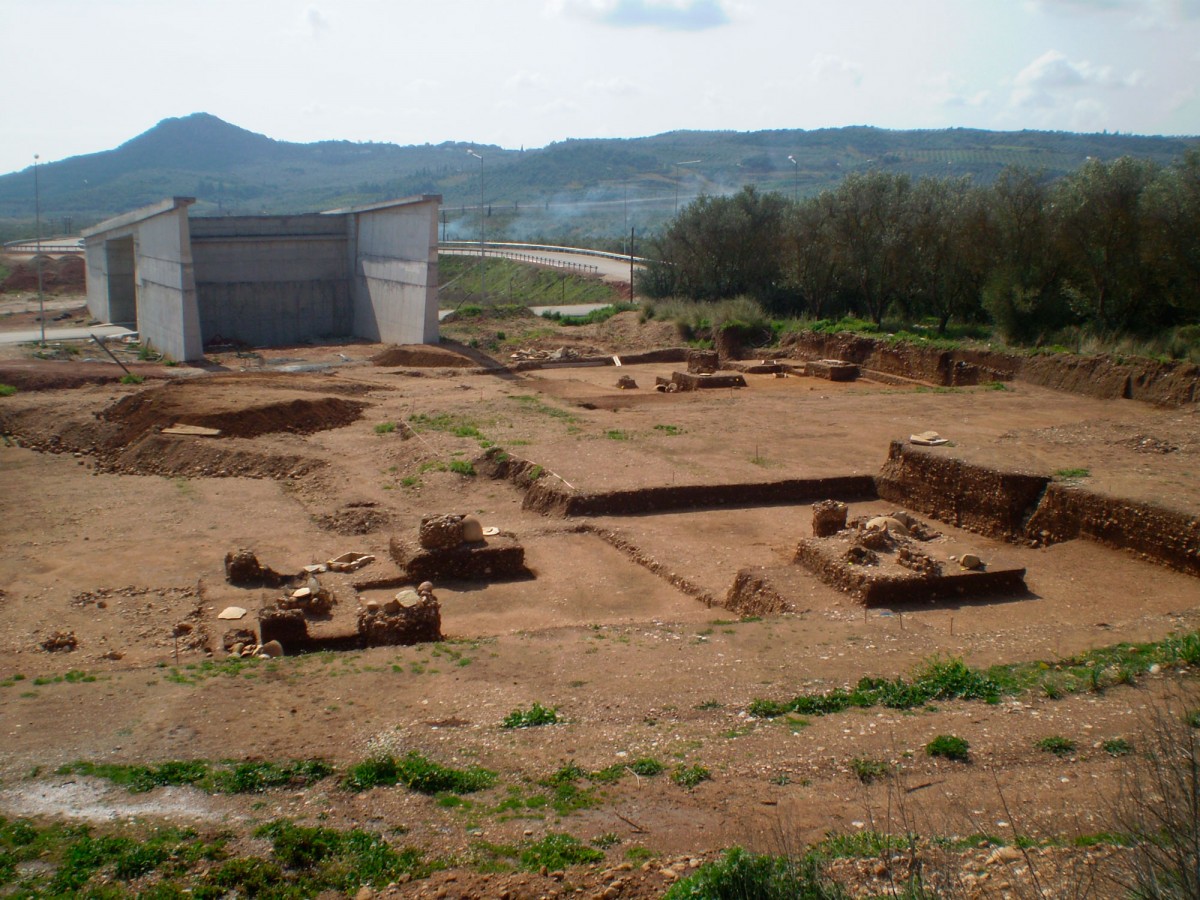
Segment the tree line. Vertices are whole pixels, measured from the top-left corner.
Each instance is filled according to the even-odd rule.
[[[729,197],[703,196],[681,211],[643,254],[658,260],[645,269],[638,288],[650,298],[679,297],[709,301],[746,294],[774,315],[824,319],[853,315],[882,323],[886,315],[936,323],[941,334],[950,322],[993,324],[1009,340],[1028,344],[1071,325],[1104,334],[1153,334],[1170,327],[1200,322],[1200,147],[1167,166],[1128,156],[1107,162],[1089,158],[1078,170],[1053,182],[1034,171],[1006,167],[993,183],[981,187],[967,178],[920,178],[876,170],[848,175],[835,189],[797,201],[749,187]]]

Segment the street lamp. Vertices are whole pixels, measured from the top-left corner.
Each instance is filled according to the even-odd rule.
[[[486,304],[486,273],[485,250],[485,224],[483,156],[469,149],[467,151],[469,155],[479,160],[480,166],[480,266],[481,294],[481,303]]]
[[[794,169],[793,190],[793,202],[795,203],[798,199],[798,162],[794,155],[790,155],[786,158],[793,164]]]
[[[677,176],[675,186],[675,214],[678,215],[679,199],[679,172],[677,171]],[[685,161],[674,163],[678,171],[680,168],[684,166],[696,164],[702,161],[699,159]]]
[[[40,242],[40,195],[38,173],[39,154],[34,154],[35,208],[35,258],[37,278],[39,309],[39,317],[41,336],[41,344],[45,346],[45,318],[43,286],[41,249]]]

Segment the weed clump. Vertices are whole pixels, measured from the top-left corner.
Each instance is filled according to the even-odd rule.
[[[527,711],[519,708],[512,711],[502,720],[502,727],[506,729],[512,729],[536,727],[557,724],[559,720],[556,708],[548,708],[536,701]]]
[[[379,786],[391,786],[401,784],[413,791],[431,795],[441,793],[462,794],[485,790],[495,785],[496,773],[476,766],[460,769],[447,767],[433,761],[416,751],[411,751],[399,759],[390,755],[373,757],[350,767],[342,781],[342,787],[353,792],[360,792]]]
[[[943,758],[954,761],[969,762],[969,743],[966,739],[952,735],[939,735],[929,742],[925,748],[927,755],[936,758]]]

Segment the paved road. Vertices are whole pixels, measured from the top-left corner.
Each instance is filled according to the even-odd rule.
[[[71,340],[86,340],[93,334],[102,337],[119,337],[136,333],[125,327],[114,325],[99,325],[84,327],[58,328],[49,327],[45,329],[46,341]],[[0,332],[0,344],[31,343],[41,341],[41,329],[24,330]]]

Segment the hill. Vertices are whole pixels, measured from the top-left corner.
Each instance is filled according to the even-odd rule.
[[[919,176],[953,174],[988,182],[1006,165],[1022,165],[1057,177],[1073,170],[1089,156],[1107,160],[1129,154],[1167,164],[1199,139],[1029,131],[995,132],[968,129],[893,131],[869,127],[748,132],[677,131],[644,138],[568,140],[530,151],[453,142],[418,146],[330,141],[302,144],[275,140],[201,113],[163,121],[115,149],[44,164],[39,170],[42,207],[47,233],[65,232],[171,195],[196,196],[198,214],[293,213],[423,193],[441,193],[446,201],[446,236],[477,236],[480,164],[466,150],[482,152],[490,236],[517,239],[536,236],[587,240],[620,239],[629,227],[653,228],[698,192],[723,193],[747,185],[805,196],[833,186],[848,172],[873,167]],[[31,171],[0,175],[0,236],[31,229],[33,194]]]

